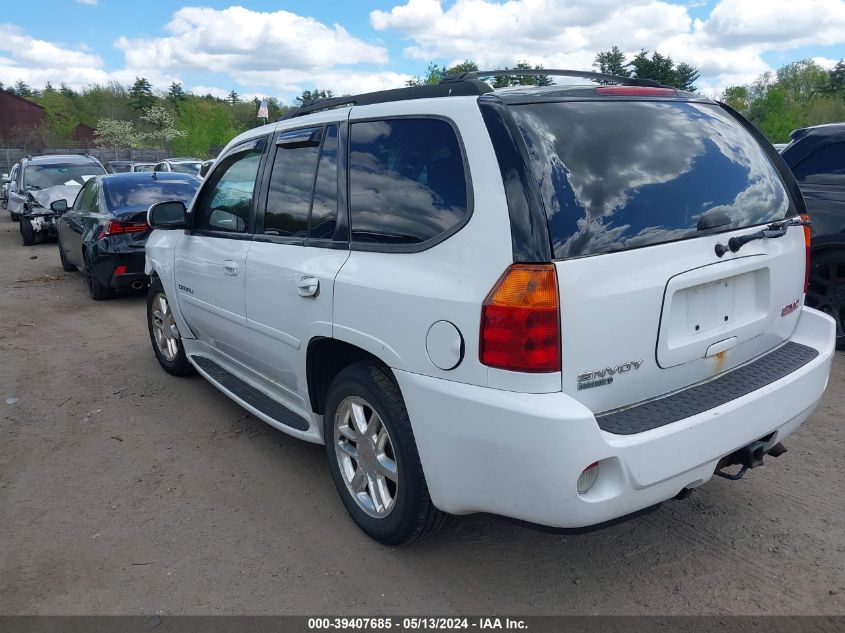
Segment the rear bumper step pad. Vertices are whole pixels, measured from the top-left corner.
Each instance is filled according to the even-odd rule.
[[[792,373],[818,356],[818,350],[795,342],[788,343],[750,363],[730,371],[715,379],[659,399],[649,401],[624,409],[595,416],[600,428],[607,432],[622,435],[632,435],[664,426],[717,407],[763,387]]]
[[[308,431],[309,425],[307,421],[289,409],[239,378],[207,357],[192,355],[191,360],[214,381],[263,414],[282,424],[300,431]]]

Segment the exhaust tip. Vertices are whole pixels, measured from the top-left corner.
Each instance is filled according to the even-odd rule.
[[[135,290],[140,290],[146,286],[146,282],[139,280],[132,282],[130,287]]]

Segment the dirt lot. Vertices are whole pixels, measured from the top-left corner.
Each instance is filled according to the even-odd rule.
[[[100,303],[90,301],[81,275],[62,273],[55,244],[21,247],[17,228],[4,211],[0,225],[0,614],[420,614],[443,613],[558,614],[659,614],[726,613],[759,614],[845,614],[845,355],[838,353],[828,392],[813,418],[788,442],[789,452],[738,483],[715,479],[685,501],[668,501],[658,512],[590,535],[557,536],[482,515],[463,519],[448,531],[407,548],[384,548],[365,538],[347,517],[331,483],[322,448],[292,439],[253,418],[200,378],[174,379],[158,368],[146,334],[143,297],[133,296]]]

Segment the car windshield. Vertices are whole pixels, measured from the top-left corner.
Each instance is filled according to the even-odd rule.
[[[24,174],[24,185],[27,190],[41,190],[58,185],[73,184],[83,185],[90,177],[106,173],[100,164],[92,163],[35,164],[27,165]]]
[[[181,162],[179,163],[171,163],[171,168],[173,172],[183,173],[196,175],[200,172],[201,162]]]
[[[124,180],[117,181],[109,180],[105,188],[110,209],[117,210],[146,209],[154,203],[165,201],[182,201],[187,206],[190,202],[200,183],[200,180],[190,179],[167,180],[161,179],[154,180],[150,177],[139,177],[138,179]]]
[[[135,172],[154,172],[154,164],[136,164],[133,168]]]
[[[545,207],[555,258],[559,259],[609,252],[700,236],[702,231],[725,231],[781,220],[793,212],[791,202],[776,171],[761,146],[741,124],[718,105],[704,103],[656,101],[585,101],[518,105],[511,108],[527,144]]]

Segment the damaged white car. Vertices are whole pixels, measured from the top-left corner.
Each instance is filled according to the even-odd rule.
[[[82,155],[61,155],[29,156],[21,160],[14,192],[10,190],[8,204],[10,212],[18,216],[23,245],[31,245],[56,236],[56,217],[72,204],[81,186],[91,177],[107,173],[98,159],[86,154]]]

